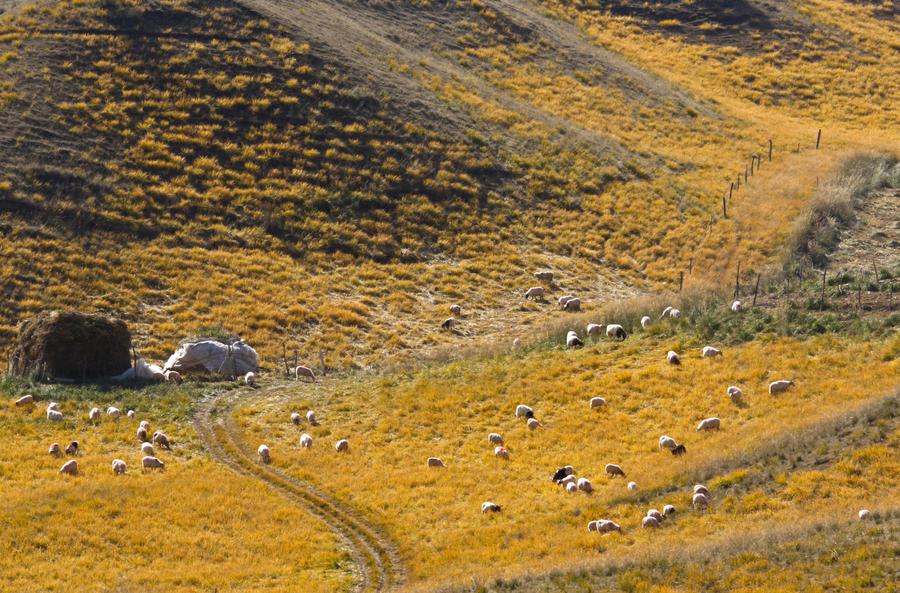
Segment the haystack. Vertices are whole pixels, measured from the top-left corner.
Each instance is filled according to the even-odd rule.
[[[21,376],[35,374],[45,378],[81,380],[99,378],[119,374],[130,368],[131,335],[124,321],[102,315],[65,311],[47,311],[27,320],[20,324],[16,346],[13,353],[11,369],[13,374]]]

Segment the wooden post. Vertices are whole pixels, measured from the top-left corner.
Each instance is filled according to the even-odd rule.
[[[320,348],[319,353],[320,364],[322,371],[322,375],[324,376],[326,374],[327,370],[325,363],[324,350]]]
[[[692,274],[692,270],[694,261],[694,256],[692,256],[689,261],[688,273],[691,274]]]
[[[755,161],[756,157],[755,155],[751,155],[750,172],[751,177],[754,173]]]
[[[761,167],[761,156],[757,154],[756,156],[757,172],[759,172]]]
[[[818,150],[819,149],[822,131],[823,130],[819,129],[817,135],[816,146],[816,150]]]
[[[740,178],[741,180],[740,173],[737,177],[735,188],[737,190],[741,189],[740,188]]]
[[[862,278],[860,277],[858,280],[857,285],[858,283],[857,290],[857,301],[858,309],[861,309]]]
[[[739,261],[737,266],[735,283],[734,298],[738,298],[740,293],[740,274],[741,262]]]
[[[294,368],[295,370],[299,364],[299,354],[298,349],[295,349],[294,356]],[[295,371],[296,374],[296,369]]]
[[[801,152],[800,147],[800,143],[798,143],[796,151],[799,154]]]
[[[290,372],[287,359],[286,350],[286,342],[282,342],[283,350],[283,362],[285,370],[286,376],[290,376]]]
[[[769,139],[768,157],[768,161],[771,162],[772,161],[773,143],[772,139]]]
[[[734,186],[734,182],[731,182],[729,192],[728,199],[731,200],[732,198],[733,192],[735,188]]]
[[[754,292],[753,296],[752,307],[756,307],[757,298],[759,287],[761,277],[761,273],[757,273],[757,278],[755,284]]]
[[[728,218],[727,213],[726,199],[724,195],[722,199],[723,218],[727,219]]]
[[[680,270],[679,281],[679,291],[680,293],[683,289],[684,272]]]
[[[826,281],[826,277],[827,271],[823,269],[822,276],[822,284],[820,302],[820,310],[824,310],[825,303]]]
[[[745,184],[747,184],[749,180],[748,178],[749,176],[748,172],[748,168],[745,164],[744,178],[745,182]]]

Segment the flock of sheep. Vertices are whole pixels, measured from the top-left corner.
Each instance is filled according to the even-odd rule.
[[[141,464],[143,470],[164,469],[166,464],[156,456],[154,445],[167,450],[171,449],[172,442],[163,431],[156,431],[149,435],[150,423],[145,420],[140,422],[136,435],[142,457]],[[61,450],[59,443],[52,443],[47,451],[51,456],[60,457],[64,452],[66,456],[76,457],[81,450],[78,441],[73,440],[65,448]],[[64,420],[65,416],[59,409],[58,402],[49,402],[46,411],[47,421],[56,422]],[[78,475],[78,464],[76,459],[70,459],[60,467],[59,474]],[[118,475],[126,474],[127,469],[126,462],[118,458],[112,460],[111,466],[113,474]],[[106,416],[118,423],[123,413],[117,407],[107,407]],[[96,423],[100,422],[103,415],[100,408],[94,407],[87,414],[89,421]],[[35,402],[33,395],[25,395],[15,401],[15,406],[34,406]],[[129,418],[135,418],[135,410],[129,410],[125,415]]]

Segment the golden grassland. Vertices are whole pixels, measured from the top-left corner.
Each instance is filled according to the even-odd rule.
[[[42,27],[116,27],[115,4],[88,0],[24,9],[0,22],[4,104],[21,119],[41,124],[16,136],[0,178],[1,223],[6,239],[0,245],[0,281],[9,295],[0,306],[0,340],[8,344],[19,320],[46,307],[74,307],[113,312],[131,321],[141,353],[161,359],[187,334],[202,326],[225,325],[274,358],[285,341],[311,361],[323,350],[329,367],[355,366],[496,334],[512,320],[526,327],[547,318],[546,307],[520,302],[534,269],[550,266],[563,278],[554,293],[577,292],[591,305],[646,290],[674,287],[680,271],[692,268],[691,281],[729,276],[738,260],[745,270],[761,269],[776,257],[791,221],[828,169],[850,149],[897,146],[891,76],[879,83],[855,84],[896,63],[883,42],[888,25],[860,8],[844,7],[855,19],[847,36],[823,45],[816,60],[792,53],[733,50],[643,28],[640,22],[546,3],[601,43],[658,77],[654,84],[609,75],[605,63],[573,62],[550,35],[522,33],[480,2],[458,3],[460,44],[434,51],[451,57],[480,84],[439,76],[415,63],[397,65],[453,106],[463,106],[483,127],[463,136],[410,120],[391,99],[264,20],[249,18],[233,6],[178,1],[159,4],[183,31],[223,35],[222,39],[132,39],[124,36],[36,34]],[[770,136],[776,141],[775,157],[729,203],[729,219],[721,217],[721,197],[751,154],[763,153]],[[72,143],[73,158],[23,163],[44,127]],[[463,337],[433,331],[452,302],[462,302],[468,313]],[[817,98],[800,91],[827,79],[842,81]],[[542,112],[583,131],[562,142],[556,124]],[[497,87],[533,110],[521,110],[485,90]],[[831,5],[813,2],[803,10],[823,20]],[[819,126],[825,127],[825,151],[809,152]],[[734,82],[753,70],[754,82]],[[784,72],[759,66],[773,60]],[[779,101],[760,101],[759,94],[776,95]]]
[[[5,502],[0,507],[1,591],[195,591],[199,589],[224,591],[283,591],[302,583],[304,590],[323,592],[347,589],[351,581],[349,556],[323,523],[250,478],[239,477],[199,452],[192,430],[181,415],[189,399],[187,394],[173,389],[139,393],[125,389],[112,393],[94,394],[102,399],[62,399],[60,407],[67,419],[54,424],[44,418],[45,403],[72,395],[66,387],[36,389],[41,401],[31,409],[15,407],[10,393],[0,395],[0,497]],[[177,442],[172,452],[156,451],[167,464],[164,472],[142,473],[135,432],[140,419],[149,419],[154,430],[162,429]],[[57,472],[66,459],[48,456],[49,443],[58,442],[64,447],[72,439],[81,444],[78,477],[62,476]],[[104,420],[95,425],[86,420],[91,406],[133,404],[139,413],[134,419]],[[125,476],[113,476],[110,465],[114,457],[126,461],[129,470]]]
[[[520,354],[502,354],[413,371],[317,386],[284,387],[260,401],[252,398],[234,413],[251,446],[264,441],[273,449],[273,464],[342,498],[372,517],[394,538],[409,569],[408,590],[457,585],[472,578],[489,579],[652,556],[686,542],[824,517],[851,518],[860,507],[896,508],[898,472],[896,410],[872,421],[876,435],[855,444],[829,445],[828,423],[839,417],[863,414],[896,388],[898,338],[867,341],[828,336],[804,340],[773,338],[727,348],[721,360],[699,358],[700,340],[686,335],[661,336],[650,333],[619,344],[597,343],[575,352],[543,347]],[[567,494],[548,480],[555,468],[570,463],[596,487],[592,496]],[[638,528],[646,509],[674,503],[683,513],[657,533]],[[713,489],[714,502],[708,512],[689,511],[690,485],[702,479]],[[601,538],[586,531],[587,520],[606,517],[618,521],[625,533]],[[657,438],[664,433],[687,445],[688,454],[681,459],[657,450]],[[519,402],[532,405],[543,426],[531,432],[512,413]],[[629,494],[623,480],[604,477],[604,464],[618,462],[641,489]],[[488,432],[502,433],[512,454],[509,462],[496,459],[487,441]],[[781,396],[768,396],[767,382],[784,376],[796,379],[797,388]],[[292,427],[289,414],[315,408],[322,426]],[[827,460],[823,466],[780,464],[775,458],[808,457],[810,449]],[[694,432],[697,421],[710,416],[721,416],[724,428],[715,434]],[[730,404],[724,389],[734,383],[745,390],[747,406]],[[482,517],[479,507],[487,499],[503,505],[502,514]],[[664,361],[669,348],[683,353],[684,365],[675,368]],[[299,449],[299,432],[308,431],[317,441],[311,450]],[[608,409],[589,410],[588,399],[596,394],[608,399]],[[449,466],[442,471],[424,467],[427,456],[441,457]],[[351,440],[350,454],[336,454],[332,446],[339,437]]]

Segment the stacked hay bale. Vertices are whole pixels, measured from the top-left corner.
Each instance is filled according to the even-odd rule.
[[[131,367],[131,335],[125,322],[108,316],[67,311],[46,311],[20,324],[15,348],[12,355],[10,371],[15,376],[34,376],[49,379],[88,380],[120,374]]]

